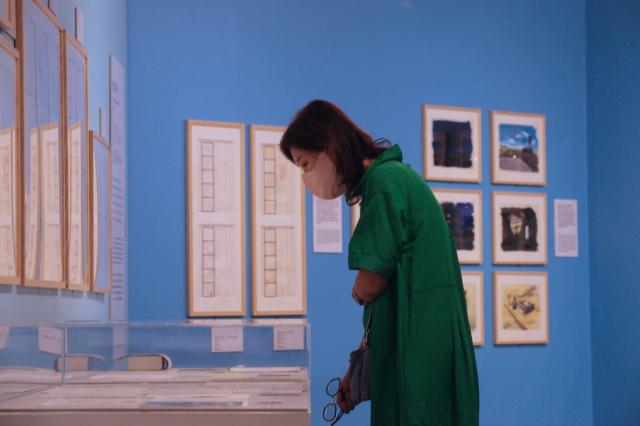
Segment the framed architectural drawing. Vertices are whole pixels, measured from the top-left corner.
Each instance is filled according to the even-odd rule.
[[[493,263],[505,265],[543,265],[547,263],[547,199],[545,193],[493,192]]]
[[[481,182],[482,145],[481,140],[481,111],[476,109],[428,105],[423,105],[423,133],[424,175],[425,179],[436,181],[474,182]]]
[[[492,182],[496,184],[509,184],[542,186],[546,185],[546,135],[545,116],[538,114],[519,113],[492,111],[491,115],[492,139]]]
[[[11,37],[16,38],[16,0],[0,0],[0,28],[7,32]]]
[[[91,291],[98,293],[110,293],[112,286],[112,246],[111,181],[111,149],[107,142],[95,132],[91,131],[89,135],[89,150],[91,158],[91,216],[92,220],[91,249]]]
[[[65,77],[64,96],[66,100],[65,107],[66,166],[67,172],[66,178],[67,246],[67,254],[68,288],[75,290],[86,290],[90,289],[89,268],[89,241],[90,225],[89,214],[90,206],[89,202],[88,145],[88,60],[86,51],[70,34],[64,31],[64,73]]]
[[[245,314],[246,265],[245,260],[245,135],[244,125],[239,123],[226,123],[188,120],[186,124],[187,192],[187,228],[188,251],[187,255],[188,285],[188,313],[189,317],[208,316],[241,316]]]
[[[482,195],[481,191],[474,191],[434,188],[432,190],[442,209],[445,218],[452,233],[455,243],[459,260],[461,264],[481,264],[483,259],[483,253],[482,246],[483,242],[482,233],[483,222],[482,221]]]
[[[467,271],[463,271],[462,275],[467,311],[472,338],[474,346],[482,346],[484,343],[484,296],[483,285],[484,287],[483,273],[479,271],[475,272]]]
[[[279,315],[306,315],[306,260],[304,188],[300,170],[290,162],[280,151],[278,146],[285,129],[281,127],[258,126],[252,125],[250,129],[250,146],[252,218],[252,251],[253,255],[252,294],[252,311],[254,316]]]
[[[500,345],[509,344],[547,344],[549,340],[548,276],[546,272],[495,272],[494,277],[494,343]]]
[[[64,275],[65,263],[65,236],[63,232],[65,213],[63,206],[64,189],[62,132],[63,124],[64,99],[62,95],[62,29],[55,17],[47,7],[34,0],[18,1],[18,49],[21,53],[23,118],[22,136],[24,193],[24,282],[27,286],[61,288],[65,287]]]
[[[5,39],[0,38],[0,284],[20,284],[21,271],[20,252],[21,236],[19,232],[20,226],[20,193],[21,187],[19,169],[19,137],[18,133],[20,109],[19,104],[19,54]]]

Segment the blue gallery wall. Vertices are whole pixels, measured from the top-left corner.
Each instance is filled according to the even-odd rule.
[[[109,55],[113,54],[126,66],[127,55],[126,0],[97,1],[93,0],[59,0],[58,19],[66,30],[74,34],[74,21],[75,7],[79,7],[84,12],[85,22],[85,36],[84,45],[89,55],[89,121],[90,129],[99,130],[98,107],[103,108],[108,116],[109,104]],[[73,320],[108,320],[108,297],[86,292],[75,292],[63,290],[39,289],[0,285],[0,322],[24,323],[41,322],[55,322]]]
[[[640,157],[640,33],[640,3],[636,0],[622,0],[613,2],[602,0],[587,0],[588,131],[589,205],[591,248],[591,308],[592,328],[594,425],[640,425],[640,369],[637,364],[640,357],[640,343],[637,325],[640,321],[638,271],[640,233],[635,224],[640,205],[640,190],[638,161]]]
[[[481,384],[481,420],[485,425],[592,425],[589,289],[589,242],[587,214],[586,31],[585,3],[581,0],[557,1],[460,0],[455,2],[401,0],[353,2],[194,0],[178,4],[169,0],[136,0],[128,2],[129,174],[130,319],[135,320],[181,320],[186,318],[185,158],[184,119],[199,119],[285,126],[298,108],[315,97],[333,100],[375,137],[385,136],[402,146],[407,162],[422,172],[421,105],[425,103],[482,108],[484,181],[479,185],[433,184],[438,187],[481,188],[484,193],[484,265],[467,270],[482,270],[485,275],[485,345],[476,350]],[[492,272],[517,268],[491,266],[490,197],[492,190],[545,191],[549,197],[549,230],[553,229],[552,207],[554,198],[571,198],[579,200],[580,258],[556,258],[550,243],[548,266],[522,269],[550,272],[550,343],[545,346],[499,347],[492,345]],[[360,339],[360,308],[349,298],[354,273],[347,271],[347,255],[311,254],[311,218],[308,214],[308,316],[312,326],[312,396],[314,425],[321,425],[325,382],[346,370],[347,356]],[[490,185],[489,114],[491,109],[544,113],[547,117],[548,185],[541,189]],[[367,404],[340,422],[345,425],[368,425]],[[343,210],[345,250],[348,239],[348,210]]]

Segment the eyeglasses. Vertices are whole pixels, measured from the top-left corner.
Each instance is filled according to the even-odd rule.
[[[344,413],[338,406],[336,402],[336,398],[339,393],[342,393],[341,383],[341,379],[337,377],[331,380],[330,380],[326,387],[326,392],[328,396],[332,398],[331,402],[325,405],[323,412],[323,417],[326,422],[330,422],[332,426],[336,424],[342,417]]]

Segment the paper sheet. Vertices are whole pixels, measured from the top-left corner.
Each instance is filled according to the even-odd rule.
[[[554,201],[555,221],[555,252],[557,257],[579,257],[578,242],[578,207],[577,200],[565,200],[557,199]]]
[[[313,195],[313,251],[317,253],[340,253],[343,251],[342,246],[342,200],[338,198],[334,200],[323,200]]]

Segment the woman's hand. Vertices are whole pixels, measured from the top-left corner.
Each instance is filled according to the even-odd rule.
[[[347,372],[340,383],[340,387],[337,398],[337,403],[341,410],[347,414],[355,408],[355,405],[351,402],[350,387],[350,379]]]
[[[356,303],[357,303],[360,305],[364,305],[365,303],[365,301],[360,298],[357,293],[356,289],[356,285],[354,285],[352,289],[352,297]]]

